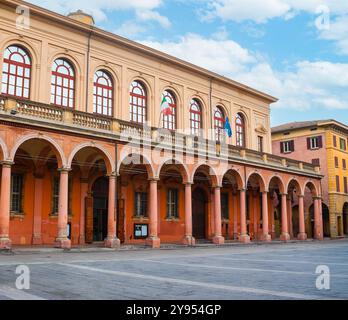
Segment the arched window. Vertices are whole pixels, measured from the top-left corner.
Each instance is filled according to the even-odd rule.
[[[245,148],[246,141],[245,140],[245,123],[244,116],[239,113],[238,113],[236,117],[236,142],[237,146]]]
[[[200,104],[196,99],[192,99],[191,101],[190,110],[190,122],[191,134],[194,135],[199,135],[200,131],[200,130],[202,127],[202,109]]]
[[[224,137],[225,121],[224,113],[221,107],[216,107],[214,115],[214,126],[216,141],[222,141],[223,137]]]
[[[144,87],[141,83],[137,81],[133,81],[131,84],[130,89],[130,121],[143,124],[145,123],[147,115],[147,98],[146,91]]]
[[[75,83],[75,73],[73,68],[71,64],[67,60],[59,58],[55,60],[52,66],[51,89],[51,103],[58,106],[72,108],[74,107]]]
[[[102,70],[100,70],[95,73],[94,78],[94,94],[93,99],[94,113],[95,113],[107,116],[113,116],[113,85],[112,80],[109,74]]]
[[[176,130],[176,100],[173,94],[169,91],[164,91],[162,95],[162,101],[166,100],[166,101],[169,105],[171,112],[172,113],[168,114],[164,111],[163,118],[163,128],[170,130]]]
[[[2,84],[2,92],[3,94],[15,96],[21,98],[29,99],[30,91],[31,64],[31,60],[27,52],[20,47],[15,45],[6,48],[4,55],[3,67]]]

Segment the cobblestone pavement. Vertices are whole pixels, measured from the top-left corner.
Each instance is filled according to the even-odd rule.
[[[190,248],[179,248],[163,250],[135,250],[109,251],[96,249],[85,252],[63,252],[46,249],[31,251],[16,251],[12,254],[0,253],[0,299],[109,299],[193,299],[197,300],[212,299],[224,300],[239,299],[348,299],[348,240],[328,241],[284,244],[275,244]],[[15,272],[18,265],[28,265],[30,272],[30,290],[17,290],[15,284],[18,276]],[[316,285],[318,275],[316,270],[321,264],[330,268],[330,290],[317,290]]]

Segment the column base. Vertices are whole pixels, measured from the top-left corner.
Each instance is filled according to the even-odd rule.
[[[120,248],[120,240],[117,238],[107,238],[106,240],[105,238],[104,245],[107,248],[117,249]]]
[[[246,244],[251,242],[250,237],[250,236],[246,234],[244,235],[240,235],[239,240],[239,242],[244,243]]]
[[[71,248],[71,240],[67,238],[57,238],[55,244],[55,248],[67,249],[70,250]]]
[[[33,237],[32,242],[33,245],[41,245],[43,244],[42,239],[41,237]]]
[[[220,245],[221,245],[225,243],[225,241],[224,237],[220,236],[214,236],[212,240],[213,244]]]
[[[272,240],[272,238],[270,234],[263,234],[262,236],[261,234],[261,238],[260,240],[264,242],[271,242]]]
[[[156,237],[150,237],[146,239],[146,245],[152,247],[153,249],[157,249],[160,248],[160,238]]]
[[[195,246],[195,238],[192,236],[185,236],[182,241],[183,244],[189,246]]]
[[[79,244],[82,245],[86,244],[85,240],[85,236],[80,236],[79,239]]]
[[[297,239],[303,241],[307,240],[307,234],[305,233],[299,233],[297,238],[299,238]]]
[[[7,250],[11,249],[12,245],[12,241],[8,238],[3,237],[5,238],[0,238],[0,250]]]
[[[280,240],[285,242],[290,241],[290,237],[289,233],[282,233],[280,237]]]

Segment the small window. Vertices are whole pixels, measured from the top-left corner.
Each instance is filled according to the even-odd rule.
[[[222,219],[227,220],[229,219],[229,197],[228,193],[221,193],[221,211]]]
[[[176,189],[168,189],[167,194],[167,218],[178,218],[178,190]]]
[[[337,174],[336,179],[336,190],[337,192],[341,192],[340,185],[340,178]]]
[[[21,213],[22,211],[23,190],[23,175],[21,174],[12,174],[11,177],[11,207],[10,211],[14,213]]]
[[[53,180],[53,184],[52,201],[52,214],[58,214],[59,206],[59,181],[60,181],[59,177],[54,177]]]
[[[346,140],[342,138],[340,138],[340,149],[345,151],[346,149]]]
[[[346,170],[347,169],[346,164],[346,159],[342,159],[342,164],[343,170]]]
[[[312,164],[317,167],[320,167],[320,159],[312,159]]]
[[[335,168],[338,168],[339,166],[339,161],[338,157],[335,157],[334,160],[335,164]]]
[[[333,146],[336,147],[337,147],[337,138],[334,134],[333,136]]]
[[[135,195],[135,216],[138,217],[147,217],[147,199],[148,197],[146,192],[136,192]]]
[[[290,153],[294,151],[294,142],[292,139],[291,141],[287,141],[281,142],[281,153]]]
[[[347,194],[348,192],[348,184],[347,177],[344,177],[344,193]]]
[[[311,137],[307,139],[307,149],[310,150],[314,150],[319,149],[323,147],[322,138],[321,136],[316,136],[318,137]]]
[[[259,136],[258,137],[258,150],[259,152],[263,152],[264,151],[263,144],[263,137]]]

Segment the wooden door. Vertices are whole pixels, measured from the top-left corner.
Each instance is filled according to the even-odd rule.
[[[205,239],[206,237],[206,198],[205,193],[202,189],[198,188],[193,191],[192,198],[192,218],[193,236],[197,239]]]

